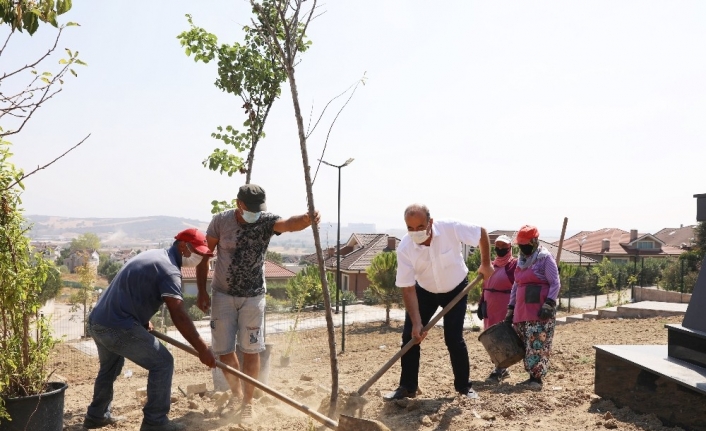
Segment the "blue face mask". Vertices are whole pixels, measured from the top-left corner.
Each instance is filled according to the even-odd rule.
[[[242,216],[246,223],[254,223],[258,221],[261,215],[261,212],[251,212],[244,210],[242,210]]]

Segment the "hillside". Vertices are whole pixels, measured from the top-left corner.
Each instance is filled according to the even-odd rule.
[[[177,232],[190,227],[195,227],[205,231],[208,225],[207,221],[165,216],[152,216],[129,218],[78,218],[36,215],[25,216],[32,226],[29,235],[32,240],[43,241],[64,242],[84,233],[94,233],[100,237],[102,243],[106,245],[122,245],[158,243],[171,240]]]
[[[25,216],[32,225],[29,235],[33,241],[67,242],[79,235],[90,232],[99,236],[103,245],[107,246],[140,245],[151,244],[157,246],[172,239],[177,232],[190,227],[195,227],[205,231],[209,222],[184,218],[164,216],[151,216],[128,218],[78,218],[40,215]],[[286,233],[272,238],[271,243],[272,248],[281,253],[298,255],[312,253],[314,249],[314,241],[311,229],[307,227],[304,231]],[[365,225],[353,224],[341,227],[341,242],[345,244],[353,233],[387,233],[400,238],[406,233],[402,229],[388,229],[377,232],[374,224]],[[335,223],[323,222],[319,225],[322,248],[335,246],[337,233]]]

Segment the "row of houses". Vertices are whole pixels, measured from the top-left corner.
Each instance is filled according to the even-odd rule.
[[[654,234],[640,233],[636,230],[625,231],[620,229],[608,228],[591,231],[582,231],[564,240],[559,258],[561,262],[576,265],[592,265],[606,258],[615,263],[624,264],[647,257],[660,258],[676,257],[682,253],[691,249],[695,242],[695,225],[676,228],[665,228]],[[342,244],[339,251],[332,247],[325,251],[325,266],[327,271],[335,273],[340,255],[341,288],[352,292],[359,298],[363,298],[363,293],[369,286],[366,270],[375,256],[383,252],[395,251],[399,244],[400,239],[386,234],[357,234],[353,233],[346,243]],[[540,242],[556,259],[559,249],[559,241],[547,242],[540,238]],[[499,235],[507,235],[514,239],[517,232],[509,230],[497,230],[489,233],[491,245]],[[316,264],[316,254],[311,254],[302,259],[310,264]],[[474,250],[466,248],[464,252],[469,253]]]
[[[561,262],[576,265],[592,265],[606,258],[615,263],[625,264],[649,257],[656,258],[664,258],[675,257],[690,249],[695,243],[695,225],[663,229],[654,234],[640,233],[635,229],[628,231],[615,228],[608,228],[591,231],[582,231],[564,240],[560,257]],[[363,298],[363,293],[370,285],[366,271],[375,256],[384,252],[395,252],[401,239],[385,234],[354,233],[338,250],[333,246],[324,251],[326,271],[336,273],[340,257],[341,290],[353,292],[358,298]],[[296,268],[283,266],[267,260],[265,266],[265,278],[267,283],[279,283],[287,281],[296,275]],[[77,266],[83,265],[86,256],[97,264],[98,254],[95,250],[88,253],[73,253],[63,261],[72,273]],[[182,268],[184,294],[189,295],[197,295],[195,268]],[[111,261],[124,263],[138,253],[134,249],[116,250],[110,256]],[[489,233],[491,244],[499,235],[506,235],[514,238],[517,232],[509,230],[497,230]],[[540,239],[541,244],[557,257],[559,249],[559,241],[547,242]],[[40,244],[34,246],[41,250],[46,250],[48,257],[58,253],[57,248],[46,247],[42,249]],[[305,256],[302,260],[309,264],[317,264],[316,254]],[[207,278],[212,278],[214,258]],[[464,253],[470,253],[473,249],[464,249]]]

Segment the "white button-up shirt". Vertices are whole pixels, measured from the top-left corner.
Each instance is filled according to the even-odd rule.
[[[398,265],[396,279],[396,286],[401,287],[415,286],[415,281],[423,288],[432,293],[445,293],[451,291],[461,283],[467,275],[468,271],[461,252],[461,242],[473,247],[478,246],[481,234],[481,227],[453,221],[436,221],[432,222],[432,238],[429,246],[417,245],[407,234],[402,238],[397,251]]]

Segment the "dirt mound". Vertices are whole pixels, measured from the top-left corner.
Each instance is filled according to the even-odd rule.
[[[634,320],[603,320],[579,322],[557,327],[551,368],[542,390],[530,390],[514,385],[528,378],[519,364],[510,368],[511,376],[501,383],[485,382],[493,367],[475,333],[469,331],[466,336],[472,366],[471,375],[480,398],[473,400],[458,396],[453,389],[453,379],[441,329],[434,329],[423,343],[420,376],[421,393],[416,398],[384,403],[380,394],[396,387],[399,377],[399,364],[395,365],[366,394],[362,403],[352,402],[350,394],[375,373],[394,353],[401,339],[399,324],[387,329],[379,323],[353,326],[347,336],[347,352],[339,356],[340,384],[341,390],[337,412],[380,421],[392,430],[485,430],[489,429],[513,431],[532,429],[552,430],[605,429],[665,431],[679,429],[666,427],[653,415],[640,415],[593,395],[595,344],[667,344],[666,323],[680,323],[681,317]],[[271,430],[307,431],[319,428],[319,424],[301,413],[269,396],[264,396],[255,401],[255,426],[240,426],[237,405],[227,408],[219,405],[214,391],[208,392],[202,396],[186,397],[177,390],[193,383],[207,383],[209,390],[213,388],[211,372],[198,364],[178,358],[173,384],[174,393],[170,418],[185,423],[192,431]],[[302,344],[288,367],[272,365],[269,385],[327,415],[330,384],[326,334],[322,330],[303,333]],[[70,386],[66,393],[65,429],[78,431],[91,398],[98,360],[60,347],[54,359],[58,372],[68,380]],[[125,366],[135,372],[129,379],[122,375],[115,383],[114,413],[127,416],[127,422],[111,429],[137,430],[142,418],[141,399],[134,394],[146,384],[146,372],[133,364]]]

